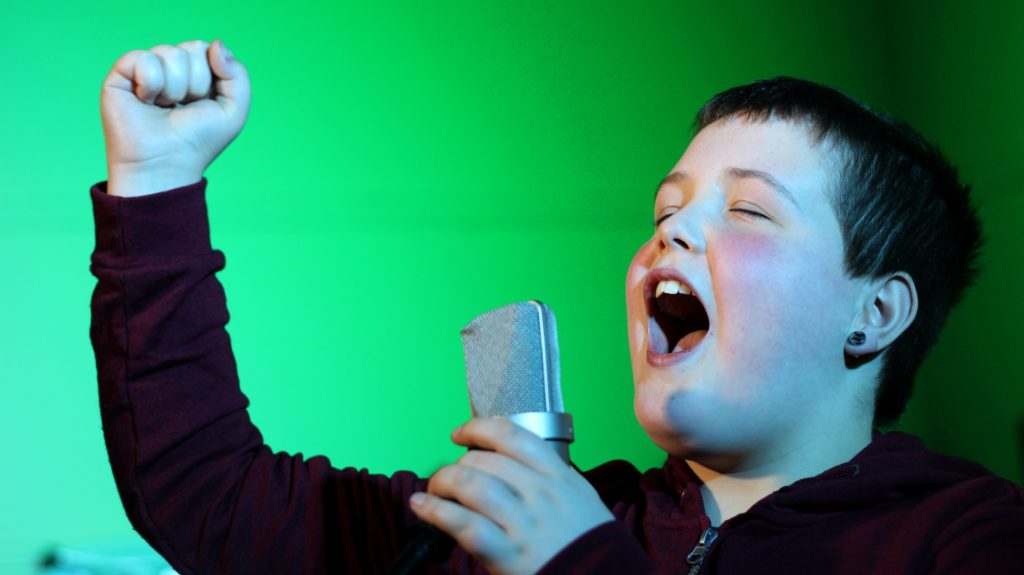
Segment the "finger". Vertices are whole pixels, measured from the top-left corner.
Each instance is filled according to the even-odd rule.
[[[128,60],[125,65],[128,67],[125,74],[132,82],[134,92],[138,99],[148,104],[154,104],[159,94],[163,92],[165,81],[163,65],[157,56],[147,51],[137,51],[134,57]]]
[[[535,470],[504,454],[492,451],[475,449],[467,451],[458,461],[458,465],[474,469],[500,479],[511,492],[520,500],[526,499],[530,495],[542,490],[546,476],[540,474]]]
[[[210,95],[212,76],[207,57],[207,52],[210,44],[201,40],[194,40],[177,45],[188,55],[189,80],[186,95],[182,102],[187,103],[206,98]]]
[[[425,493],[415,493],[410,500],[410,508],[420,518],[445,532],[457,541],[459,545],[472,554],[492,560],[496,558],[510,554],[515,548],[502,529],[488,519],[454,502]]]
[[[157,97],[155,103],[161,106],[174,106],[185,98],[189,83],[189,61],[188,54],[179,47],[166,44],[153,47],[150,51],[160,59],[164,72],[164,89]]]
[[[229,113],[241,113],[245,115],[248,111],[251,94],[247,70],[233,55],[226,47],[221,39],[216,39],[207,51],[208,62],[213,73],[213,86],[212,90],[218,103]]]
[[[136,63],[142,50],[134,50],[124,54],[118,58],[105,78],[103,82],[103,88],[106,89],[110,88],[125,91],[133,91],[135,83],[134,79],[135,73]]]
[[[508,528],[522,511],[522,502],[517,492],[502,480],[495,476],[472,467],[456,464],[443,467],[432,476],[428,484],[428,494],[457,502],[463,506],[482,515],[503,528]]]
[[[503,453],[533,469],[549,475],[557,475],[569,468],[553,448],[546,441],[529,431],[504,418],[498,417],[474,418],[454,431],[451,438],[457,444],[469,447],[476,447]]]

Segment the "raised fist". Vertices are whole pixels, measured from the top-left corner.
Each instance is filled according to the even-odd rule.
[[[163,44],[146,51],[134,50],[126,53],[118,59],[104,81],[101,98],[101,113],[106,145],[108,173],[108,194],[124,196],[144,195],[189,184],[201,179],[206,168],[240,132],[248,115],[251,93],[247,70],[218,39],[212,44],[196,40],[174,46]]]

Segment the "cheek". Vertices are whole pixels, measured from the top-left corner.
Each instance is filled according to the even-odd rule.
[[[772,237],[736,235],[717,243],[712,263],[713,282],[719,314],[720,337],[726,353],[739,354],[743,364],[764,366],[806,361],[808,354],[816,354],[818,346],[827,344],[833,320],[837,314],[840,292],[834,280],[841,272],[833,255],[809,242],[789,242],[784,244]]]
[[[656,240],[653,238],[643,244],[634,256],[630,263],[628,270],[626,287],[628,296],[637,290],[642,290],[643,281],[654,263],[657,251]]]
[[[713,289],[723,329],[736,327],[747,328],[758,327],[758,322],[771,321],[785,314],[779,308],[786,295],[787,289],[795,262],[775,241],[762,237],[737,235],[724,238],[716,243],[714,253],[709,253]]]
[[[652,239],[646,242],[638,251],[632,260],[629,267],[626,280],[626,292],[627,314],[631,347],[638,345],[646,332],[645,321],[646,313],[643,289],[644,283],[657,255],[656,240]]]

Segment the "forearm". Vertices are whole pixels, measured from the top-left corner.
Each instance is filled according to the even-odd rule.
[[[240,390],[226,325],[229,319],[224,292],[214,274],[224,267],[224,256],[210,247],[202,183],[144,198],[115,198],[96,188],[92,190],[98,234],[92,269],[99,282],[93,295],[91,336],[96,354],[104,432],[117,485],[129,517],[137,530],[181,572],[249,573],[363,571],[381,570],[395,549],[410,515],[403,502],[420,484],[412,474],[397,474],[390,478],[356,471],[332,469],[326,459],[272,454],[247,416],[247,400]]]
[[[98,281],[92,300],[91,338],[96,355],[103,423],[110,461],[125,508],[136,529],[178,567],[192,564],[188,543],[194,522],[204,521],[201,501],[185,505],[167,504],[173,493],[187,497],[212,488],[207,497],[232,497],[221,488],[208,485],[211,478],[225,484],[228,478],[237,477],[262,441],[245,414],[246,400],[239,390],[226,329],[227,315],[223,292],[213,275],[225,265],[222,254],[211,250],[202,193],[194,187],[130,202],[93,190],[97,235],[92,270]],[[171,217],[167,210],[189,213],[187,217]]]

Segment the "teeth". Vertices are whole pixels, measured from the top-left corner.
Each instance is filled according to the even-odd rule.
[[[692,291],[686,286],[675,280],[665,280],[658,283],[656,287],[656,297],[658,297],[665,293],[672,295],[677,294],[692,295]]]

